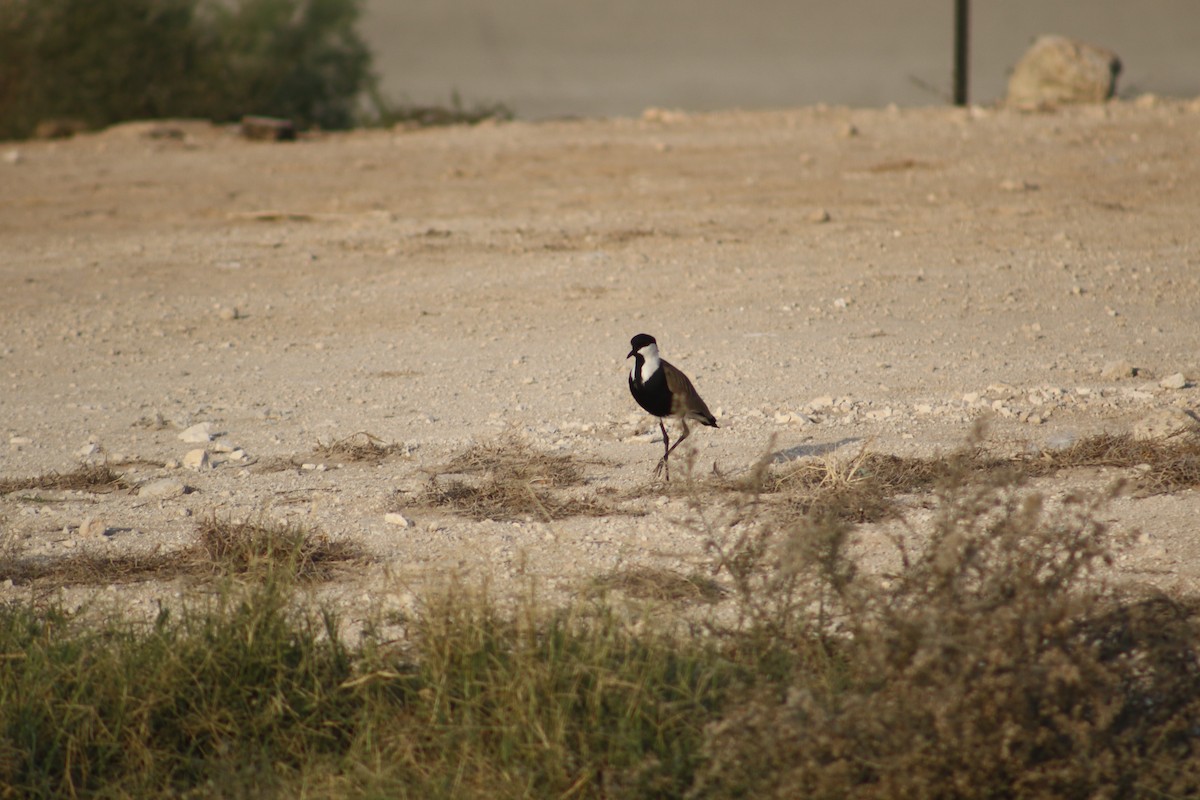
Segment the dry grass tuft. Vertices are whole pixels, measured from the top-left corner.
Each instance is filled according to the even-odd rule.
[[[7,558],[0,562],[0,580],[10,580],[17,585],[45,582],[60,586],[99,585],[130,583],[151,580],[170,580],[189,573],[190,557],[185,551],[170,553],[125,554],[117,556],[105,553],[77,553],[61,558]]]
[[[327,443],[319,442],[313,453],[320,459],[335,462],[348,463],[355,462],[378,463],[394,454],[408,452],[402,444],[388,442],[366,431],[361,431],[344,438]]]
[[[356,545],[342,541],[331,541],[324,533],[313,534],[298,526],[264,522],[236,522],[210,517],[199,523],[195,542],[180,550],[114,556],[108,553],[80,552],[63,558],[7,556],[0,560],[0,580],[10,580],[19,585],[42,582],[60,585],[102,585],[156,580],[165,581],[188,577],[272,575],[308,581],[326,581],[334,578],[337,565],[360,560],[362,556]]]
[[[612,510],[596,497],[564,497],[553,490],[579,486],[585,482],[582,464],[573,456],[539,451],[512,437],[506,437],[491,443],[477,445],[455,456],[430,479],[418,501],[426,505],[451,509],[472,519],[516,521],[530,519],[549,521],[575,516],[603,516]],[[471,479],[445,478],[447,474],[471,475]]]
[[[64,473],[52,472],[44,475],[27,478],[16,478],[0,479],[0,494],[16,491],[34,489],[86,491],[96,493],[102,493],[127,490],[131,487],[122,475],[114,471],[107,464],[81,465],[72,472]]]
[[[205,565],[218,574],[251,574],[281,570],[298,579],[320,581],[330,580],[337,565],[356,560],[361,556],[358,548],[347,542],[330,540],[325,533],[312,533],[298,525],[257,521],[238,522],[211,516],[200,522],[197,541],[191,551],[199,570]]]
[[[418,500],[428,506],[449,508],[465,516],[479,520],[520,521],[529,520],[551,521],[576,516],[604,516],[612,510],[594,497],[582,498],[561,498],[525,480],[503,479],[490,475],[475,484],[456,479],[440,480],[436,477],[431,478]]]
[[[1084,438],[1063,449],[1051,450],[1025,458],[1022,463],[1025,469],[1035,475],[1052,474],[1063,469],[1089,467],[1142,468],[1135,480],[1137,491],[1144,494],[1162,494],[1200,486],[1200,426],[1194,426],[1164,439],[1137,439],[1129,434],[1100,434]]]
[[[499,481],[517,481],[557,488],[561,488],[581,485],[584,481],[583,466],[579,460],[569,454],[555,454],[536,450],[513,436],[506,436],[492,442],[476,445],[454,456],[440,472],[464,474],[490,473]]]
[[[943,458],[917,458],[867,452],[865,447],[852,459],[829,457],[797,463],[778,470],[768,470],[761,477],[761,493],[781,496],[781,516],[804,516],[816,519],[826,518],[858,523],[879,521],[899,514],[896,496],[927,491],[957,472],[983,474],[1005,467],[1006,461],[986,456],[980,448],[973,446]]]
[[[636,566],[613,571],[594,580],[593,586],[602,591],[618,591],[630,597],[658,601],[697,601],[715,604],[723,599],[725,592],[716,581],[709,577],[695,573],[686,575],[673,570],[640,566]]]

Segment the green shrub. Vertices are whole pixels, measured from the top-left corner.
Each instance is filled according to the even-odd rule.
[[[197,117],[229,122],[251,113],[289,118],[301,126],[344,128],[353,124],[359,96],[370,84],[370,53],[354,29],[362,0],[21,0],[0,0],[0,138],[27,137],[43,120],[68,119],[92,128],[138,118]]]

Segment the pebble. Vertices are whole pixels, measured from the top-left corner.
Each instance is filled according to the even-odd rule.
[[[86,538],[96,538],[104,535],[108,528],[103,519],[89,516],[82,521],[78,530],[80,536]]]
[[[199,471],[209,469],[212,467],[207,450],[200,448],[190,451],[182,458],[182,466],[189,469]]]
[[[184,495],[187,491],[187,486],[180,480],[169,478],[160,478],[143,483],[139,488],[138,495],[142,497],[164,499]]]
[[[1135,376],[1135,368],[1129,361],[1123,359],[1109,362],[1102,367],[1100,375],[1104,380],[1118,380]]]
[[[4,159],[6,163],[15,165],[21,163],[24,159],[23,155],[19,150],[10,150],[5,153]]]
[[[402,514],[393,512],[391,513],[386,513],[384,519],[385,523],[403,528],[408,528],[413,524],[411,520]]]
[[[1185,376],[1181,372],[1177,372],[1162,379],[1159,384],[1163,389],[1182,389],[1186,387],[1187,383]]]
[[[233,321],[241,318],[241,313],[237,307],[225,306],[218,307],[218,317],[224,321]]]
[[[824,208],[811,211],[807,217],[810,222],[817,223],[825,223],[831,221],[831,214]]]
[[[212,423],[208,422],[204,422],[193,425],[181,432],[178,436],[179,440],[189,443],[208,443],[212,438]]]
[[[1195,426],[1196,422],[1185,410],[1178,408],[1169,408],[1147,416],[1137,422],[1132,431],[1134,439],[1143,440],[1167,438],[1182,430]]]

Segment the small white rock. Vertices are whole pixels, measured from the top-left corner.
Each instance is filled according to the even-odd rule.
[[[403,528],[408,528],[413,524],[411,520],[402,514],[393,512],[385,514],[384,520],[388,524],[397,526]]]
[[[1181,372],[1177,372],[1162,379],[1159,384],[1163,389],[1181,389],[1186,387],[1187,383],[1185,376]]]
[[[1100,374],[1103,379],[1108,380],[1118,380],[1133,377],[1135,374],[1135,367],[1128,361],[1123,359],[1106,363],[1102,368]]]
[[[86,538],[96,538],[104,535],[107,530],[107,526],[103,519],[95,517],[86,517],[79,526],[79,536]]]
[[[203,422],[192,426],[186,429],[178,435],[179,440],[189,443],[206,443],[210,441],[212,437],[212,423],[208,422]]]
[[[183,458],[182,463],[183,467],[193,470],[199,471],[211,468],[211,464],[207,450],[201,448],[189,451]]]
[[[141,485],[137,493],[141,497],[165,499],[186,494],[187,488],[183,482],[170,478],[160,478]]]
[[[1133,435],[1135,439],[1141,440],[1164,439],[1172,436],[1183,430],[1195,427],[1198,423],[1185,410],[1177,408],[1169,408],[1149,415],[1137,422],[1133,429]]]

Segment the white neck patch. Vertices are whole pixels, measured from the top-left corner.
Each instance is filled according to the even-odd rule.
[[[641,348],[638,352],[644,359],[641,370],[640,379],[642,383],[648,381],[653,374],[660,368],[660,359],[657,346],[654,342]]]

